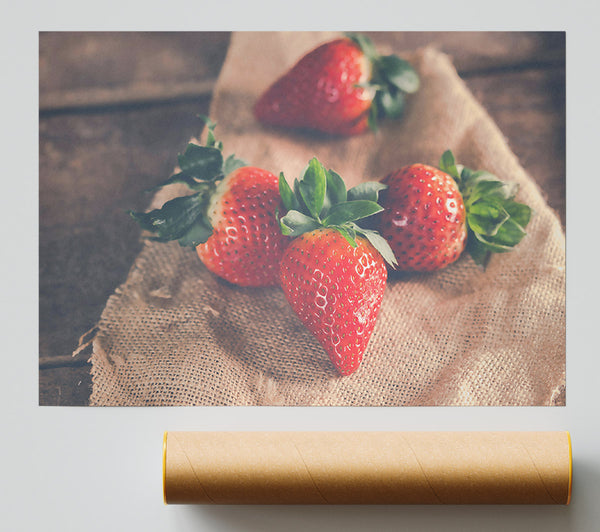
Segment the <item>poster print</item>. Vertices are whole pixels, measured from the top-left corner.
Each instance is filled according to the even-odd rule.
[[[366,46],[334,33],[243,32],[231,34],[65,34],[75,54],[86,51],[115,75],[129,63],[135,77],[120,91],[87,89],[88,104],[59,106],[45,95],[42,75],[39,101],[50,109],[40,117],[40,224],[59,209],[51,186],[60,128],[76,122],[83,112],[110,119],[104,125],[106,149],[125,151],[121,141],[132,139],[139,157],[124,156],[126,169],[147,172],[136,191],[121,190],[118,228],[143,239],[124,274],[104,299],[91,331],[81,339],[75,358],[90,376],[85,405],[310,405],[353,406],[482,405],[560,405],[565,404],[564,133],[564,33],[372,33]],[[258,112],[256,103],[269,87],[310,51],[341,39],[345,48],[367,47],[372,67],[344,91],[360,90],[366,105],[349,123],[332,115],[328,120],[295,124],[273,123]],[[224,211],[216,211],[217,200],[189,200],[214,184],[222,197],[230,175],[242,173],[240,184],[256,179],[236,159],[269,175],[268,188],[284,197],[281,205],[248,203],[236,218],[264,215],[269,221],[254,224],[257,233],[282,229],[287,235],[267,233],[266,242],[277,238],[281,244],[266,263],[254,247],[245,261],[232,262],[242,281],[214,268],[203,251],[202,226],[176,226],[169,241],[151,222],[173,226],[161,210],[169,201],[185,196],[189,217],[202,220],[212,238],[221,229],[224,240],[242,241],[244,226],[234,224],[229,210],[223,227],[216,227]],[[418,247],[435,223],[421,220],[413,233],[415,242],[397,243],[416,206],[406,207],[400,175],[417,173],[418,181],[440,172],[451,181],[468,185],[453,196],[452,214],[460,225],[453,249],[441,263],[433,264],[434,247],[447,249],[439,236],[432,248]],[[176,80],[192,53],[184,46],[198,39],[223,52],[205,103],[208,125],[180,108],[192,92],[207,89],[197,79],[165,83],[146,74],[152,63],[139,49],[166,61],[157,75]],[[520,147],[517,141],[529,142],[517,131],[509,142],[486,107],[486,102],[502,118],[501,105],[511,110],[516,129],[544,124],[548,146]],[[347,255],[330,271],[302,257],[301,244],[316,230],[329,239],[318,247],[323,259],[358,253],[355,263]],[[513,150],[530,150],[538,159],[547,156],[550,145],[558,163],[551,178],[530,176]],[[187,131],[174,124],[148,132],[144,149],[134,143],[149,118],[135,114],[158,113],[164,122],[183,116]],[[119,40],[146,44],[102,64],[102,46],[114,46]],[[55,33],[40,37],[41,72],[52,64],[48,47],[57,45]],[[46,300],[45,265],[57,260],[41,241],[41,308]],[[527,49],[546,49],[547,59],[524,73],[515,66],[528,63]],[[51,367],[51,357],[46,356],[40,370],[40,403]],[[320,79],[331,104],[341,99],[342,89]],[[171,153],[153,151],[175,129]],[[255,262],[267,280],[247,282]],[[514,249],[487,256],[489,248],[504,246],[514,239]],[[78,167],[76,161],[58,169],[71,178]],[[89,183],[90,198],[102,193],[103,184]],[[373,48],[382,57],[397,56],[401,62],[373,60]],[[191,145],[202,146],[210,158],[204,163]],[[492,200],[477,202],[483,189],[492,189]],[[83,160],[90,163],[91,144],[80,149]],[[361,202],[363,217],[343,203]],[[41,312],[41,352],[47,335],[43,329],[45,312]],[[373,89],[362,78],[381,76]],[[165,182],[142,201],[142,191]],[[380,74],[385,63],[392,63],[392,74]],[[80,130],[91,137],[97,134],[88,124]],[[550,113],[538,112],[541,95]],[[125,211],[132,209],[144,232]],[[427,204],[427,192],[413,201]],[[72,303],[74,309],[86,306],[83,300]],[[510,56],[516,71],[506,68]],[[344,269],[357,273],[344,278]]]

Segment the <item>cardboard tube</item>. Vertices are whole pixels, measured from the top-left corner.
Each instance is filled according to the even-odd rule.
[[[168,432],[164,434],[163,481],[165,503],[212,504],[569,504],[572,472],[571,445],[568,432]]]

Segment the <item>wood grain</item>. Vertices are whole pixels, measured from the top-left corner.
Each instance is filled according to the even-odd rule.
[[[39,404],[42,406],[87,406],[88,404],[92,385],[89,366],[74,367],[64,366],[63,367],[51,368],[40,370],[39,377]]]
[[[557,212],[564,229],[566,221],[566,146],[565,71],[559,67],[521,70],[465,77],[467,84],[475,96],[484,106],[505,136],[510,147],[529,174],[536,182],[549,205]]]
[[[143,191],[169,176],[176,162],[176,156],[193,133],[201,130],[202,124],[195,115],[208,112],[209,99],[203,99],[194,103],[125,110],[96,114],[71,114],[46,117],[40,121],[40,163],[39,198],[40,210],[39,341],[40,355],[46,357],[70,355],[77,346],[78,338],[96,323],[107,299],[118,285],[123,282],[134,259],[141,249],[140,231],[127,214],[127,209],[144,210],[151,199]]]
[[[157,101],[184,99],[210,95],[225,55],[230,33],[220,32],[42,32],[40,36],[39,55],[40,83],[40,109],[44,111]]]

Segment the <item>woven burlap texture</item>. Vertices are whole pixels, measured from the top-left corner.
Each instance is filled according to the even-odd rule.
[[[565,238],[559,221],[507,145],[498,128],[459,78],[449,57],[431,48],[404,54],[421,73],[421,90],[411,97],[403,121],[384,124],[378,133],[351,138],[332,139],[265,128],[255,121],[250,108],[261,92],[302,54],[332,36],[325,33],[269,33],[235,32],[216,86],[210,112],[226,155],[233,152],[253,164],[294,179],[313,156],[342,175],[350,186],[365,180],[376,180],[406,164],[421,162],[436,165],[442,152],[450,147],[459,161],[472,168],[483,168],[520,185],[518,198],[536,211],[525,239],[511,254],[495,255],[484,272],[465,255],[442,272],[393,276],[388,283],[377,323],[359,371],[341,378],[320,346],[295,316],[279,287],[253,289],[230,285],[208,272],[190,247],[146,241],[126,280],[109,299],[100,320],[92,354],[92,405],[321,405],[352,406],[451,405],[564,405],[565,361]],[[182,191],[175,186],[161,190],[153,199],[153,208]]]

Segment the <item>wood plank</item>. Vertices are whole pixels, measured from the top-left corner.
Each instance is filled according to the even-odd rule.
[[[499,73],[482,76],[473,76],[466,78],[467,84],[475,96],[484,106],[505,136],[509,145],[531,177],[535,180],[547,202],[557,213],[564,229],[566,221],[566,137],[565,71],[562,67],[549,69]]]
[[[65,367],[39,370],[39,404],[42,406],[88,406],[92,387],[90,371],[90,365],[79,367]]]
[[[516,66],[541,68],[550,65],[565,65],[565,32],[445,32],[367,32],[376,45],[386,45],[397,51],[405,50],[410,51],[422,47],[431,46],[451,56],[454,64],[460,74],[465,74],[477,71],[487,72]]]
[[[209,94],[223,62],[230,36],[228,32],[41,32],[39,36],[40,110],[49,110],[105,104],[111,105],[145,101],[197,97]]]
[[[39,265],[39,347],[41,357],[70,356],[82,334],[95,325],[108,297],[125,278],[132,263],[141,248],[139,230],[127,215],[126,209],[143,210],[151,198],[140,192],[170,175],[175,164],[177,152],[184,147],[192,132],[199,131],[202,126],[195,114],[208,112],[208,98],[192,104],[84,115],[61,115],[40,119],[40,164],[39,197],[40,206]]]
[[[210,93],[225,56],[230,34],[219,32],[52,32],[40,34],[40,107],[42,111],[139,102],[173,100],[201,96]],[[518,66],[538,67],[565,63],[565,32],[367,32],[377,46],[400,52],[427,46],[433,46],[452,56],[457,69],[461,73]]]

